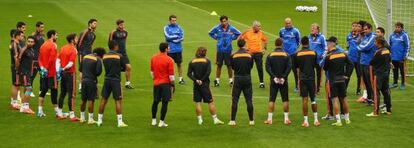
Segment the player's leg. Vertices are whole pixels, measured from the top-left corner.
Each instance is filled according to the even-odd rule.
[[[236,124],[235,119],[236,121],[236,116],[238,107],[238,103],[240,95],[242,90],[241,89],[241,85],[239,83],[240,79],[236,77],[235,79],[234,86],[232,88],[232,94],[231,111],[231,118],[229,123],[228,124],[228,125],[233,126],[237,125]]]
[[[346,124],[350,124],[351,122],[349,116],[349,111],[348,104],[346,99],[347,89],[347,85],[344,83],[339,83],[337,89],[338,87],[338,97],[341,107],[341,114],[343,114],[343,118],[345,119]]]
[[[194,85],[193,92],[193,100],[195,103],[195,109],[198,122],[199,125],[202,125],[203,122],[202,117],[202,110],[201,103],[203,96],[202,97],[201,87],[197,85]]]
[[[153,101],[151,109],[152,113],[152,120],[151,125],[154,126],[157,124],[156,116],[158,108],[158,105],[161,100],[161,90],[160,86],[154,86],[153,89]]]
[[[295,66],[292,66],[292,71],[293,75],[294,75],[295,87],[294,91],[296,94],[299,90],[298,89],[298,75],[297,70],[293,67]],[[294,57],[294,55],[290,55],[291,59],[295,58]],[[292,59],[292,65],[294,64],[294,62]]]
[[[82,101],[80,107],[80,122],[82,123],[86,122],[85,118],[85,114],[86,106],[88,102],[88,100],[87,91],[84,91],[86,87],[85,82],[81,82],[82,85],[83,83],[83,86],[82,91],[85,93],[81,93],[81,97]]]
[[[12,78],[11,94],[11,98],[10,107],[15,110],[19,110],[20,109],[20,105],[19,105],[17,100],[18,92],[18,85],[16,85],[17,79],[18,76],[14,67],[11,68]]]
[[[401,77],[401,84],[400,88],[401,90],[405,90],[406,73],[406,60],[402,60],[404,61],[401,61],[399,69],[400,69]]]
[[[361,93],[361,84],[362,86],[361,81],[361,71],[360,66],[358,62],[354,62],[354,67],[357,79],[357,86],[356,95],[360,95]]]
[[[117,126],[120,127],[127,127],[128,125],[123,122],[122,109],[122,101],[123,97],[122,93],[121,82],[115,81],[111,81],[111,85],[113,92],[113,97],[115,100],[115,105],[117,117]]]
[[[309,126],[308,119],[308,99],[309,91],[310,91],[306,82],[306,81],[299,80],[300,85],[299,83],[299,89],[300,95],[302,98],[302,112],[304,119],[302,125],[303,127],[307,127]]]
[[[178,70],[179,80],[179,84],[183,85],[184,83],[185,85],[185,82],[182,76],[182,54],[181,52],[179,53],[175,53],[176,61],[177,68]]]
[[[133,89],[135,87],[132,87],[131,82],[131,74],[132,68],[131,64],[126,64],[125,77],[126,77],[125,88],[129,89]]]
[[[32,87],[31,83],[32,81],[30,80],[31,76],[26,74],[24,75],[23,76],[25,91],[24,96],[22,100],[22,104],[23,104],[21,108],[21,112],[28,114],[34,114],[34,113],[31,108],[30,110],[29,104],[29,101],[31,97],[30,94],[31,96],[32,91]]]
[[[398,85],[399,73],[398,75],[400,63],[399,61],[392,61],[393,67],[392,72],[393,70],[393,83],[390,87],[390,88],[394,88],[398,87]]]
[[[44,98],[46,94],[47,93],[49,88],[48,85],[47,78],[41,78],[41,83],[42,81],[41,86],[42,84],[41,89],[41,93],[39,94],[38,103],[38,112],[37,116],[40,117],[44,117],[45,115],[43,111],[43,106]]]
[[[165,123],[165,119],[167,114],[168,106],[169,101],[170,101],[172,96],[172,92],[171,85],[167,84],[169,85],[163,85],[161,91],[161,103],[162,101],[161,114],[160,121],[158,126],[161,127],[166,127],[169,125]]]
[[[322,68],[318,65],[316,65],[316,74],[317,78],[316,83],[316,93],[319,94],[321,86],[322,74]]]
[[[288,83],[289,82],[285,81],[285,84],[281,85],[280,88],[280,92],[283,105],[284,117],[284,124],[291,124],[291,122],[289,118],[289,100],[288,87]]]
[[[320,124],[319,119],[318,121],[317,105],[315,91],[316,93],[315,89],[315,85],[316,86],[314,82],[315,81],[309,81],[309,85],[308,83],[310,89],[309,90],[309,95],[311,102],[311,107],[313,112],[314,118],[314,124],[315,126],[319,126]]]
[[[383,86],[381,88],[381,93],[383,94],[384,98],[384,102],[386,106],[385,114],[391,115],[390,114],[392,113],[391,108],[392,104],[391,103],[391,98],[389,86],[389,76],[387,76],[383,78],[383,83],[382,81]]]
[[[69,117],[71,121],[78,121],[79,119],[79,118],[75,116],[74,110],[75,98],[75,87],[76,81],[75,74],[68,74],[67,79],[67,87],[68,101]]]
[[[212,116],[214,124],[217,125],[225,124],[217,117],[217,115],[216,108],[214,102],[214,101],[210,88],[209,83],[205,82],[207,83],[203,83],[201,93],[202,91],[203,101],[204,103],[208,103],[208,106],[211,117]],[[201,105],[200,108],[201,110]]]
[[[263,75],[263,62],[262,57],[263,59],[263,53],[255,53],[254,56],[254,58],[257,70],[258,71],[259,81],[260,84],[259,85],[260,88],[265,88],[263,77],[264,73]]]
[[[60,88],[60,91],[61,89],[58,101],[58,108],[59,106],[57,113],[57,117],[60,119],[67,118],[65,117],[64,117],[62,112],[64,101],[65,98],[68,92],[68,88],[67,83],[68,83],[67,81],[66,74],[65,72],[62,76]]]
[[[243,88],[242,88],[246,103],[247,107],[247,110],[249,118],[249,125],[252,126],[255,124],[254,121],[254,113],[253,100],[252,95],[253,97],[253,93],[251,79],[246,79],[248,82],[243,85]]]
[[[270,87],[269,85],[270,90],[269,93],[268,110],[268,116],[267,120],[264,121],[265,124],[272,124],[272,119],[274,110],[275,102],[277,95],[278,89],[274,81],[272,79],[270,82]]]
[[[112,91],[112,87],[110,82],[109,80],[105,80],[104,83],[101,94],[102,98],[99,106],[98,117],[97,125],[100,126],[102,125],[103,119],[103,115],[105,108],[106,105],[109,97]]]
[[[220,83],[221,71],[223,64],[224,58],[224,54],[219,52],[217,52],[216,55],[216,66],[217,64],[216,73],[216,77],[214,81],[214,86],[217,87],[218,87]]]

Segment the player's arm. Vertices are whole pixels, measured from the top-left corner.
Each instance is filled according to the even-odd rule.
[[[298,46],[299,44],[300,46],[300,39],[301,41],[300,37],[301,39],[300,33],[298,29],[296,29],[295,34],[295,39],[297,40],[295,40]]]
[[[215,40],[217,40],[218,36],[217,35],[217,27],[213,27],[209,32],[208,35]]]
[[[77,48],[80,49],[81,49],[81,47],[83,43],[85,37],[88,30],[87,29],[80,34],[80,38],[78,40],[78,44]]]
[[[188,65],[187,75],[192,81],[196,81],[196,78],[194,77],[194,73],[192,65],[192,64],[191,60]]]
[[[283,73],[283,77],[286,78],[287,78],[291,70],[292,66],[292,62],[290,56],[287,56],[287,63],[285,64],[287,64],[285,69]]]
[[[97,77],[101,75],[103,70],[102,69],[102,59],[98,58],[97,60],[95,72],[96,76]]]
[[[125,57],[121,55],[119,55],[120,57],[121,67],[121,71],[123,71],[123,73],[126,69],[127,60],[126,57]]]
[[[211,71],[211,64],[210,60],[207,60],[207,68],[202,78],[200,79],[203,81],[207,79],[210,75]]]
[[[267,50],[267,39],[265,35],[264,34],[263,32],[262,34],[262,38],[261,39],[264,46],[264,49]]]
[[[76,53],[74,52],[73,51],[70,55],[68,64],[63,68],[63,70],[67,70],[74,66],[74,63],[76,59]]]
[[[323,69],[326,71],[328,71],[329,67],[329,55],[325,57],[323,61]]]
[[[114,30],[110,32],[108,39],[108,43],[112,41],[113,39],[113,35],[115,31],[116,30]]]
[[[357,47],[359,51],[367,51],[371,50],[374,46],[374,40],[375,36],[373,35],[369,38],[368,43],[367,41],[364,45],[361,41],[361,44]]]
[[[379,63],[380,58],[379,58],[381,55],[381,50],[377,50],[372,58],[370,62],[370,65],[374,65],[378,63]]]
[[[271,77],[275,77],[275,74],[272,72],[271,67],[270,54],[268,57],[267,55],[265,66],[265,68],[267,72]]]
[[[236,40],[241,34],[241,32],[237,29],[233,27],[232,28],[232,34],[233,32],[232,40]]]
[[[168,31],[168,26],[165,26],[164,29],[164,35],[166,39],[166,41],[170,42],[176,39],[178,39],[178,36],[176,35],[170,34]]]
[[[348,56],[346,56],[346,76],[348,80],[349,78],[352,74],[352,72],[354,65],[353,67],[353,62],[350,60]]]
[[[23,47],[20,52],[21,53],[17,52],[18,53],[15,52],[15,55],[17,55],[17,57],[15,57],[15,63],[16,69],[19,69],[21,59],[23,55],[26,50],[26,47]],[[16,52],[17,49],[15,49]]]
[[[403,38],[403,43],[404,41],[405,48],[403,53],[404,53],[405,58],[408,58],[410,50],[410,43],[409,38],[407,34],[405,34]]]

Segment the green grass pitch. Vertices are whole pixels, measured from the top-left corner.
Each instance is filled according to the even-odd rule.
[[[208,12],[215,11],[219,14],[229,15],[230,23],[242,31],[246,30],[253,20],[260,20],[269,40],[269,50],[273,48],[273,43],[285,17],[291,17],[295,26],[300,29],[302,36],[310,34],[310,24],[315,22],[321,24],[321,11],[314,13],[302,13],[294,11],[296,5],[315,5],[321,8],[321,1],[317,0],[231,1],[183,1],[165,0],[161,1],[127,0],[81,0],[77,1],[61,0],[0,0],[0,47],[4,50],[0,56],[0,92],[0,147],[130,147],[394,147],[410,147],[414,142],[413,102],[410,96],[414,94],[412,83],[413,78],[408,78],[407,90],[392,90],[393,115],[367,119],[364,114],[371,112],[373,108],[356,102],[354,76],[349,88],[348,99],[352,124],[337,128],[330,126],[331,121],[322,121],[321,127],[302,128],[301,102],[298,94],[293,93],[293,76],[290,74],[290,117],[293,123],[288,126],[282,125],[281,99],[277,98],[274,124],[269,126],[261,123],[267,118],[268,82],[266,90],[258,88],[257,70],[253,69],[254,106],[256,126],[249,128],[245,104],[242,97],[237,118],[238,127],[233,128],[226,125],[214,126],[206,105],[203,105],[204,113],[204,126],[197,125],[194,104],[192,100],[192,84],[186,76],[186,85],[177,85],[174,101],[170,105],[166,120],[170,126],[165,129],[150,127],[152,95],[152,83],[149,72],[149,61],[151,56],[158,52],[158,44],[164,40],[162,29],[168,22],[168,16],[175,13],[178,17],[178,22],[185,30],[184,53],[184,72],[185,74],[188,61],[192,58],[197,47],[204,46],[208,48],[208,58],[215,59],[215,41],[208,37],[207,32],[215,25],[219,23],[217,16],[211,16]],[[115,20],[119,18],[125,19],[128,33],[127,49],[133,69],[132,82],[136,88],[132,90],[124,90],[123,116],[129,127],[121,129],[116,127],[116,119],[113,99],[109,101],[104,117],[104,125],[100,127],[84,125],[66,120],[59,121],[54,118],[49,96],[45,99],[45,107],[46,117],[41,119],[9,110],[10,87],[9,30],[15,27],[17,21],[27,22],[27,35],[34,30],[35,22],[39,20],[43,21],[47,30],[52,28],[58,30],[59,34],[58,44],[60,48],[65,42],[65,35],[73,32],[78,33],[86,27],[89,18],[98,18],[97,38],[94,46],[106,47],[108,33],[115,28]],[[227,84],[227,74],[223,71],[222,86],[212,89],[219,118],[228,123],[230,115],[230,88]],[[324,90],[317,96],[319,105],[319,118],[326,113],[326,104]],[[30,101],[32,109],[37,110],[37,96]],[[76,98],[76,114],[79,115],[80,94]],[[38,77],[34,86],[34,92],[38,92]],[[214,79],[215,65],[213,71],[209,79]],[[265,73],[265,81],[270,78]],[[310,121],[314,120],[310,113]]]

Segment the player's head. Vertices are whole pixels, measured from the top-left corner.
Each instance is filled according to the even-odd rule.
[[[198,48],[195,55],[197,58],[202,58],[206,57],[207,52],[207,48],[203,47],[198,47]]]
[[[55,43],[58,37],[58,34],[56,30],[51,29],[51,31],[50,29],[47,33],[47,38],[50,39],[52,39]]]
[[[353,23],[352,21],[352,31],[354,32],[355,31],[359,31],[360,30],[359,26],[360,28],[359,23],[358,21],[354,21]]]
[[[237,42],[237,46],[240,48],[244,48],[246,43],[247,42],[243,39],[239,39]]]
[[[170,51],[169,50],[169,44],[165,42],[161,42],[159,45],[159,51],[163,53]]]
[[[376,36],[384,36],[385,34],[385,29],[382,27],[377,27],[376,30]]]
[[[285,28],[292,28],[293,24],[292,23],[291,18],[285,18],[284,22],[285,24]]]
[[[16,42],[16,40],[19,41],[23,40],[24,36],[23,32],[19,30],[15,30],[13,33],[13,38]]]
[[[253,31],[256,32],[260,31],[261,27],[261,23],[259,21],[255,20],[254,22],[253,20],[252,27]]]
[[[77,39],[78,41],[77,35],[74,33],[70,33],[72,34],[68,34],[66,37],[66,39],[68,43],[76,45],[77,43]]]
[[[117,42],[113,40],[108,43],[108,47],[110,50],[114,50],[115,51],[119,50],[119,46],[118,42]]]
[[[11,29],[10,32],[10,37],[13,41],[14,37],[14,33],[18,30],[16,29]]]
[[[278,38],[275,40],[275,44],[276,48],[281,48],[283,45],[283,39],[282,38]]]
[[[303,36],[301,39],[301,43],[302,47],[308,47],[309,43],[309,39],[308,36]]]
[[[358,27],[360,33],[363,33],[363,28],[366,24],[367,22],[363,20],[361,20],[357,23],[359,24]]]
[[[380,48],[385,46],[386,42],[385,38],[382,36],[376,36],[375,39],[375,45],[379,50]]]
[[[26,24],[23,22],[19,21],[18,23],[17,21],[16,28],[16,29],[22,31],[24,33],[26,29]]]
[[[169,19],[170,24],[175,25],[176,25],[177,21],[177,16],[175,15],[171,15],[170,14]]]
[[[116,22],[117,27],[122,30],[126,29],[125,28],[124,22],[126,22],[122,19],[118,19]]]
[[[33,47],[35,43],[35,39],[34,36],[29,36],[27,39],[26,43],[27,42],[26,46],[27,44],[27,48],[29,48]]]
[[[336,45],[338,44],[338,40],[335,36],[331,36],[327,41],[328,50],[330,51],[336,49]]]
[[[99,57],[101,58],[105,55],[103,54],[107,54],[106,53],[105,49],[101,47],[98,47],[93,50],[93,54],[94,54]]]
[[[44,23],[40,21],[39,20],[36,24],[36,31],[39,32],[43,32],[44,30]]]
[[[399,22],[395,23],[395,32],[398,33],[402,32],[404,28],[404,24],[402,22]]]
[[[224,15],[220,16],[219,20],[222,26],[227,26],[228,24],[228,17]]]
[[[370,23],[366,23],[363,28],[364,29],[364,33],[366,34],[370,34],[368,33],[372,32],[372,25]]]
[[[313,23],[312,25],[311,23],[311,33],[314,35],[319,33],[320,31],[320,27],[317,23]]]
[[[91,18],[88,22],[88,26],[90,29],[95,30],[97,26],[97,19],[92,18],[92,20]]]

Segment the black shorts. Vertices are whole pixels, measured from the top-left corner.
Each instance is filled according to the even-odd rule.
[[[42,89],[57,89],[58,87],[58,83],[56,77],[49,77],[45,78],[41,78],[42,84]]]
[[[337,97],[343,98],[346,97],[346,85],[345,80],[344,82],[340,82],[330,83],[330,94],[332,98]]]
[[[84,81],[86,80],[82,81],[82,89],[81,87],[82,99],[84,101],[92,101],[96,99],[97,99],[98,96],[97,91],[98,93],[97,88],[97,84],[95,82],[91,81]]]
[[[124,58],[125,58],[125,62],[126,64],[130,64],[130,61],[128,55],[125,53],[121,53]]]
[[[199,102],[203,101],[205,103],[209,103],[213,102],[213,99],[212,94],[210,89],[209,84],[210,83],[206,82],[201,85],[201,86],[197,84],[194,84],[193,89],[193,101],[198,103]]]
[[[224,65],[222,64],[226,65],[230,65],[231,53],[219,52],[217,52],[216,55],[216,64],[220,66]]]
[[[300,80],[299,85],[300,96],[303,97],[310,97],[311,100],[314,101],[313,99],[315,98],[315,81],[313,80]]]
[[[19,82],[18,83],[17,78],[18,76],[14,66],[12,66],[11,69],[12,85],[17,86],[18,86]]]
[[[283,102],[289,101],[288,96],[288,84],[285,80],[285,83],[283,85],[277,84],[272,80],[271,79],[270,86],[270,93],[269,102],[275,102],[277,95],[277,94],[280,90],[281,97],[282,99],[282,103]]]
[[[23,87],[32,86],[31,81],[32,83],[31,78],[31,74],[27,73],[19,73],[19,76],[17,82],[19,83],[16,85],[21,86],[25,86]]]
[[[237,99],[236,102],[237,102],[241,94],[242,91],[246,100],[252,100],[252,96],[253,94],[251,78],[250,76],[235,76],[234,83],[232,90],[232,97],[233,99]]]
[[[154,101],[158,102],[162,101],[163,102],[167,102],[171,99],[172,95],[171,84],[160,84],[162,85],[154,86],[153,89],[153,96]]]
[[[182,53],[180,52],[176,53],[167,53],[167,55],[171,57],[174,61],[176,64],[181,64],[182,62]]]
[[[119,100],[122,99],[122,90],[120,81],[114,80],[104,80],[104,84],[102,89],[102,93],[101,94],[104,99],[108,99],[111,93],[112,93],[112,95],[115,100]]]

